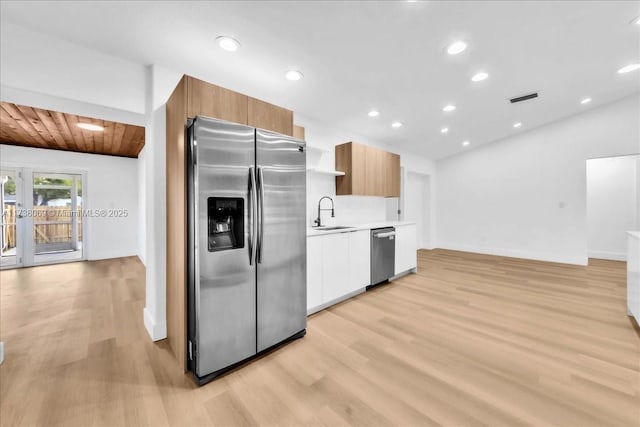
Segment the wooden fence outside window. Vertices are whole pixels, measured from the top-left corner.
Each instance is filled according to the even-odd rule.
[[[35,230],[34,243],[38,245],[50,243],[55,243],[70,242],[72,238],[71,213],[71,208],[65,207],[41,206],[34,206],[33,217]],[[14,205],[4,205],[5,221],[5,225],[4,242],[2,242],[3,250],[11,249],[16,246],[16,213]],[[82,209],[78,207],[77,214],[72,220],[78,221],[78,241],[82,241]]]

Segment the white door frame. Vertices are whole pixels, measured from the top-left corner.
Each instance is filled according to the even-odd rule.
[[[422,242],[418,242],[417,248],[428,249],[433,249],[435,246],[434,226],[433,193],[433,175],[426,173],[405,170],[405,168],[401,168],[401,194],[400,203],[401,209],[400,221],[407,221],[406,214],[406,201],[407,181],[407,177],[410,173],[420,177],[425,183],[428,183],[428,187],[429,197],[427,201],[426,195],[422,195],[425,199],[422,200],[427,203],[429,211],[428,214],[429,221],[425,224],[423,220],[422,227],[423,233],[426,232],[429,240],[427,247],[422,248]],[[424,179],[428,177],[428,181]]]
[[[15,223],[16,255],[16,260],[15,264],[0,266],[0,269],[8,269],[23,267],[24,242],[23,241],[24,233],[23,228],[24,221],[20,220],[19,214],[24,208],[24,194],[23,175],[22,168],[13,166],[1,165],[0,169],[13,172],[16,188]],[[0,209],[4,209],[3,205]]]

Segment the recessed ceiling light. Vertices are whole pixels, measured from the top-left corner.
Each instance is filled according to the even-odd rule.
[[[234,52],[238,50],[240,46],[240,43],[235,39],[231,37],[227,36],[220,36],[215,39],[219,46],[223,49],[230,52]]]
[[[303,75],[300,71],[296,70],[288,70],[285,75],[286,79],[290,80],[291,81],[296,81],[300,80],[303,76]]]
[[[515,128],[518,128],[522,126],[522,123],[521,122],[517,122],[513,124],[514,129]]]
[[[444,112],[451,112],[455,110],[457,106],[449,104],[451,105],[446,105],[443,109]]]
[[[462,144],[462,146],[466,147],[470,145],[470,142],[468,141],[464,141]]]
[[[484,72],[479,72],[472,76],[471,80],[474,82],[479,82],[484,80],[488,78],[489,77],[488,73]]]
[[[403,124],[402,122],[396,121],[391,124],[392,127],[397,128],[401,127]]]
[[[637,25],[640,25],[640,16],[636,18],[632,21]]]
[[[634,64],[630,64],[623,67],[618,70],[618,73],[622,74],[627,73],[640,69],[640,63],[632,63]]]
[[[586,104],[590,102],[591,102],[591,98],[587,98],[589,97],[583,99],[579,102],[582,104]]]
[[[82,123],[78,123],[77,126],[82,129],[92,131],[104,131],[104,128],[101,126],[89,123],[88,123],[80,122]]]
[[[440,131],[441,133],[446,134],[449,130],[449,129],[445,127],[446,128],[442,128]]]
[[[447,49],[447,53],[451,55],[456,55],[462,52],[467,48],[467,44],[463,41],[457,41],[449,45]]]
[[[380,112],[376,110],[372,110],[368,112],[368,116],[371,117],[375,117],[379,116]]]

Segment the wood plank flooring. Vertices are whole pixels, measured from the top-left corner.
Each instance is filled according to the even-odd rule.
[[[143,326],[144,268],[136,258],[56,265],[0,272],[0,335],[5,344],[5,361],[0,367],[0,426],[130,426],[251,425],[290,426],[316,425],[407,426],[522,426],[640,426],[640,332],[625,312],[626,263],[592,260],[588,267],[573,266],[441,250],[419,252],[419,271],[309,317],[307,336],[273,352],[199,389],[180,369],[166,342],[151,343]]]

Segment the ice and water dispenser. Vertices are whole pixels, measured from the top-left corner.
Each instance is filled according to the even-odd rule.
[[[240,248],[244,248],[244,202],[243,198],[214,197],[208,197],[208,251],[210,252]]]

